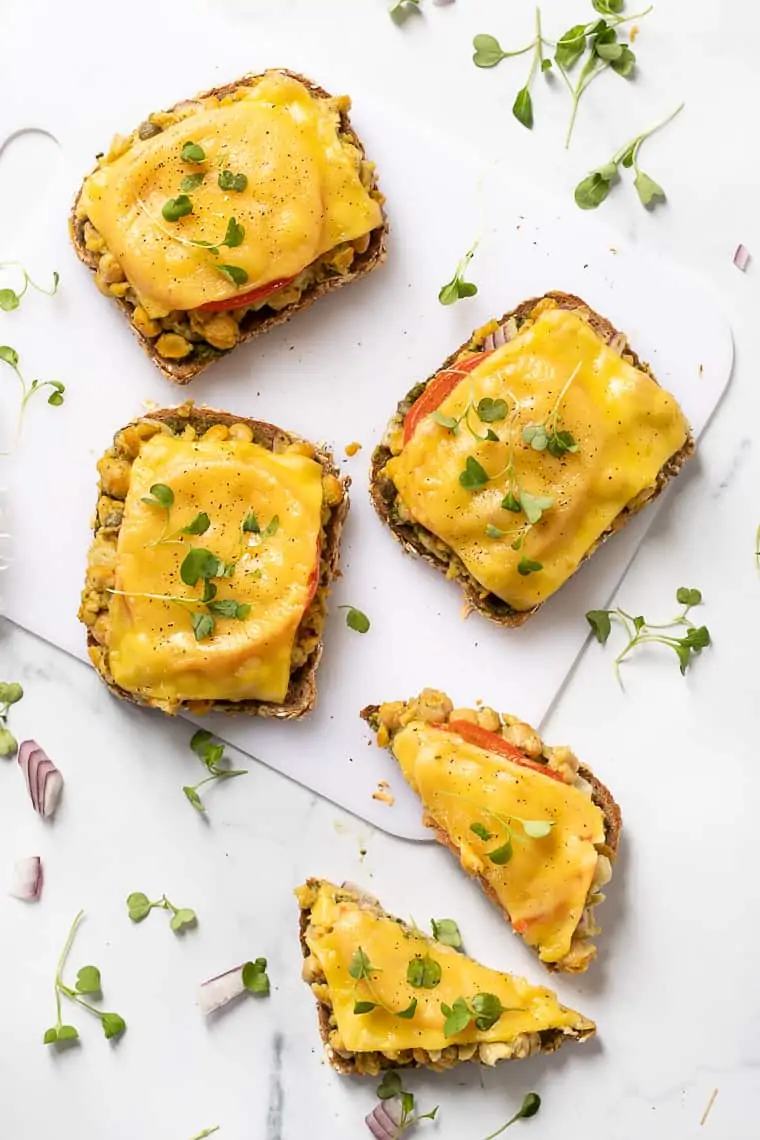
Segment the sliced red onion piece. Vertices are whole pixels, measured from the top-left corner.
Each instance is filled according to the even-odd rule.
[[[621,355],[627,349],[627,338],[625,333],[618,332],[613,335],[609,341],[609,346],[616,354]]]
[[[517,329],[516,321],[511,316],[495,330],[487,336],[483,344],[483,350],[487,352],[492,351],[506,344],[516,335]]]
[[[35,901],[39,899],[41,892],[43,880],[42,864],[40,856],[34,856],[17,860],[14,865],[13,878],[9,893],[12,896],[23,901]]]
[[[744,273],[746,270],[751,256],[748,249],[743,244],[739,244],[734,254],[733,261],[734,265]]]
[[[242,964],[220,975],[214,977],[204,982],[198,987],[197,996],[197,1003],[202,1013],[206,1016],[222,1008],[247,991],[243,982],[243,966]]]
[[[59,771],[41,747],[33,740],[26,740],[19,745],[18,762],[24,774],[29,794],[35,811],[44,818],[51,818],[55,812],[63,789],[63,777]]]
[[[377,1140],[397,1140],[398,1134],[398,1129],[401,1119],[401,1110],[395,1100],[381,1100],[365,1119],[368,1129]]]

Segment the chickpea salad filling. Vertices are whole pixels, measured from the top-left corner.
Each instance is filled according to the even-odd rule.
[[[336,570],[340,529],[348,507],[347,480],[340,479],[328,453],[275,427],[188,405],[143,416],[120,431],[98,464],[99,494],[79,618],[87,626],[89,657],[105,681],[119,695],[173,714],[184,708],[199,714],[214,708],[271,715],[301,715],[314,701],[297,708],[319,662],[329,584]]]
[[[593,938],[600,931],[593,911],[604,899],[603,889],[611,879],[621,824],[619,809],[609,793],[567,746],[548,746],[534,728],[513,716],[486,706],[457,709],[446,694],[426,688],[418,697],[369,707],[361,714],[376,734],[377,744],[390,750],[400,765],[404,777],[423,802],[424,822],[436,831],[436,838],[458,856],[463,869],[478,880],[487,894],[510,920],[513,928],[550,969],[575,973],[585,971],[598,953]]]
[[[428,936],[417,927],[387,914],[376,899],[350,884],[339,887],[324,880],[311,879],[295,891],[301,910],[300,936],[304,959],[302,975],[317,1001],[320,1029],[331,1063],[339,1072],[375,1075],[388,1068],[414,1066],[443,1071],[468,1060],[492,1066],[498,1062],[556,1050],[568,1039],[581,1041],[595,1032],[594,1023],[559,1003],[551,990],[529,984],[526,979],[487,968],[449,945]]]
[[[377,234],[384,230],[383,195],[378,191],[374,165],[368,161],[348,119],[349,97],[333,97],[288,72],[271,71],[180,103],[171,110],[154,113],[129,135],[117,135],[80,191],[72,217],[72,235],[79,253],[94,271],[97,287],[127,310],[133,327],[163,361],[202,364],[232,350],[263,319],[296,308],[311,291],[324,282],[347,277],[377,254]]]

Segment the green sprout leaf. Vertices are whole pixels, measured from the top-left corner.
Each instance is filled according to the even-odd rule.
[[[562,431],[556,431],[547,438],[547,449],[551,455],[556,458],[560,458],[567,453],[576,453],[579,449],[578,445],[573,436],[569,431],[564,430]]]
[[[377,968],[372,965],[368,957],[362,948],[358,947],[353,954],[349,966],[349,975],[356,980],[366,980],[370,979],[372,973],[377,972]]]
[[[352,606],[346,605],[337,607],[346,611],[345,619],[347,627],[358,633],[363,634],[369,630],[371,625],[370,620],[363,612]]]
[[[230,248],[236,247],[242,244],[245,236],[245,229],[234,217],[229,219],[224,239],[221,244]]]
[[[513,849],[511,839],[507,837],[507,840],[500,846],[486,853],[489,860],[496,865],[504,865],[510,861],[513,855]]]
[[[691,607],[702,603],[702,594],[698,589],[681,587],[676,592],[677,601],[685,608],[668,623],[651,624],[643,616],[634,616],[621,609],[605,611],[589,611],[586,616],[597,638],[604,645],[610,634],[612,617],[621,624],[630,639],[615,660],[615,670],[619,680],[619,666],[626,656],[641,644],[659,643],[673,650],[678,660],[681,673],[685,674],[694,656],[711,644],[710,633],[706,626],[695,626],[688,616]],[[676,636],[679,629],[686,627],[681,637]]]
[[[508,413],[508,407],[506,403],[503,399],[493,399],[489,397],[483,397],[476,406],[476,412],[480,420],[485,423],[499,422],[505,419]]]
[[[210,528],[210,518],[206,512],[200,512],[188,525],[182,528],[179,533],[188,535],[199,536],[205,533]]]
[[[690,608],[702,602],[702,594],[700,590],[693,588],[680,587],[677,591],[676,596],[677,602]],[[0,700],[3,700],[2,696],[0,693]]]
[[[444,918],[442,919],[431,919],[431,926],[434,939],[442,944],[457,949],[462,948],[462,938],[457,924],[453,919]]]
[[[101,1015],[101,1022],[105,1037],[109,1039],[117,1038],[122,1035],[126,1028],[126,1022],[119,1014],[111,1012],[106,1012]]]
[[[604,646],[611,632],[611,622],[610,615],[611,611],[601,610],[593,610],[587,612],[585,616],[598,642]]]
[[[13,290],[9,288],[0,289],[0,310],[8,312],[17,309],[20,303],[20,296]]]
[[[487,34],[479,34],[474,37],[473,42],[474,51],[473,58],[475,65],[481,68],[490,68],[495,66],[502,60],[508,57],[509,53],[504,52],[496,38]]]
[[[427,954],[423,956],[416,956],[410,960],[407,969],[407,983],[415,988],[433,989],[440,983],[442,972],[439,963]]]
[[[502,1015],[510,1010],[503,1006],[500,1000],[496,995],[489,993],[483,993],[475,996],[471,1003],[475,1018],[476,1027],[481,1031],[485,1031],[493,1027]]]
[[[261,996],[268,996],[270,992],[270,981],[267,972],[267,958],[257,958],[256,960],[247,962],[243,965],[242,976],[243,984],[249,992]]]
[[[201,146],[191,141],[187,141],[183,146],[181,152],[182,161],[189,163],[203,163],[206,159],[205,152]]]
[[[539,1111],[541,1104],[541,1100],[538,1094],[534,1092],[529,1092],[524,1098],[521,1107],[516,1114],[512,1117],[500,1128],[486,1137],[486,1140],[494,1140],[513,1124],[519,1120],[523,1119],[527,1119],[535,1115]]]
[[[199,642],[213,635],[215,628],[215,622],[212,616],[208,613],[193,612],[191,615],[191,621],[196,640]]]
[[[412,1020],[416,1012],[418,1002],[415,996],[404,1010],[396,1011],[395,1015],[403,1019]]]
[[[371,1012],[378,1007],[377,1003],[370,1001],[360,1001],[358,1000],[354,1002],[353,1013],[356,1015],[363,1015]]]
[[[18,743],[14,735],[6,727],[0,727],[0,757],[6,758],[15,755],[18,750]]]
[[[188,175],[183,178],[180,184],[181,189],[184,193],[195,191],[203,182],[206,175],[202,172],[197,172]]]
[[[180,908],[175,911],[170,921],[170,927],[172,931],[179,932],[197,923],[197,916],[193,909],[185,908]]]
[[[518,91],[512,109],[514,117],[524,126],[528,129],[532,129],[534,122],[532,99],[529,88],[526,86]]]
[[[611,189],[613,180],[603,177],[598,169],[592,172],[577,185],[574,194],[576,204],[583,210],[595,209],[605,201]]]
[[[162,215],[167,221],[174,222],[193,213],[193,207],[190,199],[187,195],[183,194],[175,198],[171,198],[166,201],[162,208]]]
[[[571,70],[574,65],[580,58],[586,50],[587,43],[586,39],[587,25],[580,24],[574,26],[561,36],[557,43],[555,54],[555,59],[558,65],[566,70]]]
[[[78,972],[75,987],[77,992],[84,995],[97,994],[101,993],[101,977],[100,972],[96,966],[84,966]]]
[[[470,824],[470,830],[485,842],[489,841],[493,837],[493,833],[488,830],[481,822],[474,822]]]
[[[665,193],[661,186],[643,171],[638,170],[635,176],[634,182],[634,186],[641,202],[645,207],[651,206],[658,201],[664,201],[665,197]]]
[[[401,1079],[395,1071],[391,1070],[386,1070],[376,1091],[378,1098],[382,1100],[389,1099],[400,1096],[403,1090]]]
[[[502,539],[507,536],[509,532],[503,530],[493,524],[489,523],[486,525],[485,532],[487,537],[496,540]]]
[[[464,470],[460,473],[459,478],[460,485],[466,489],[471,491],[475,491],[483,488],[489,481],[489,476],[477,459],[472,456],[468,456],[466,462]]]
[[[450,1037],[454,1036],[465,1030],[474,1019],[474,1016],[463,997],[458,997],[451,1006],[441,1002],[441,1008],[444,1018],[444,1037]]]
[[[528,837],[537,839],[544,838],[550,834],[554,825],[554,821],[541,821],[521,820],[522,826],[525,833]]]
[[[504,509],[514,513],[519,513],[521,510],[521,505],[520,500],[510,490],[502,500],[500,505]]]
[[[458,300],[476,295],[478,291],[476,284],[464,281],[464,275],[470,262],[474,256],[478,243],[476,242],[467,252],[458,265],[453,278],[440,289],[438,297],[440,304],[449,305],[454,303]]]
[[[234,173],[229,170],[224,170],[219,173],[218,180],[218,185],[223,191],[242,192],[247,188],[248,182],[247,176],[242,173]]]
[[[438,411],[431,413],[431,418],[440,425],[451,431],[455,431],[459,424],[459,420],[455,418],[446,416]]]
[[[190,586],[195,586],[199,580],[223,576],[224,564],[210,551],[201,547],[194,547],[186,555],[180,567],[180,576],[183,582]]]
[[[152,506],[158,506],[165,510],[169,510],[172,506],[174,502],[174,494],[172,490],[168,485],[157,483],[150,486],[150,495],[142,497],[142,502]]]
[[[526,576],[534,572],[542,571],[543,567],[543,564],[539,562],[523,556],[517,566],[518,573],[522,576]]]
[[[538,523],[542,517],[544,511],[550,509],[554,504],[554,499],[550,496],[533,496],[523,489],[521,489],[520,496],[520,506],[528,521],[532,525]]]
[[[126,901],[128,909],[129,917],[133,922],[141,922],[149,913],[153,906],[146,895],[140,892],[133,892],[128,896]]]
[[[214,267],[231,281],[235,286],[239,287],[245,284],[248,280],[248,274],[244,268],[231,265],[220,265]]]
[[[241,603],[231,599],[226,600],[214,601],[209,601],[207,607],[212,614],[218,617],[224,617],[239,620],[245,619],[251,611],[251,604]]]
[[[189,786],[183,786],[182,790],[185,795],[194,808],[200,812],[205,813],[206,809],[195,787]]]
[[[260,526],[256,515],[254,511],[250,511],[248,515],[244,518],[242,525],[242,529],[244,533],[260,533]]]

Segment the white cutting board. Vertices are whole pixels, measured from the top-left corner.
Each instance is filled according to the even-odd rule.
[[[116,130],[129,131],[149,113],[214,84],[275,64],[298,66],[337,92],[338,88],[303,44],[295,61],[258,35],[255,44],[241,43],[222,18],[206,10],[206,42],[215,44],[213,65],[199,50],[193,22],[151,9],[151,36],[144,37],[138,16],[119,28],[119,52],[97,50],[102,5],[92,8],[94,24],[80,20],[87,69],[71,69],[69,56],[57,51],[56,21],[71,20],[71,9],[51,11],[45,38],[33,41],[35,87],[19,120],[0,119],[0,142],[18,128],[41,127],[55,135],[63,152],[60,172],[20,253],[41,278],[60,270],[61,293],[52,300],[30,294],[16,313],[0,315],[0,341],[17,347],[25,375],[66,382],[66,405],[55,410],[35,396],[19,443],[13,438],[18,396],[9,369],[0,374],[0,450],[12,450],[0,478],[8,486],[5,553],[11,564],[2,581],[3,611],[12,621],[85,660],[84,629],[76,620],[96,493],[95,463],[117,429],[143,410],[143,400],[172,405],[184,397],[276,423],[332,446],[353,480],[352,505],[343,545],[343,577],[333,592],[316,711],[299,724],[210,716],[202,724],[237,747],[389,832],[422,839],[419,806],[387,754],[370,745],[358,712],[367,703],[409,696],[426,685],[444,688],[461,704],[479,698],[538,724],[558,693],[586,639],[585,611],[609,601],[657,509],[653,507],[603,548],[566,588],[521,630],[505,631],[475,615],[462,621],[460,592],[429,567],[404,555],[374,514],[366,495],[369,456],[400,396],[429,373],[481,322],[551,288],[577,293],[621,328],[683,407],[697,435],[704,429],[729,380],[733,354],[730,328],[704,287],[663,260],[631,250],[595,219],[537,197],[495,166],[486,171],[363,96],[360,81],[352,82],[353,121],[378,167],[392,225],[388,265],[253,344],[238,350],[185,390],[168,384],[142,354],[118,309],[102,297],[67,245],[66,217],[76,186]],[[437,291],[479,231],[483,240],[469,276],[480,285],[477,298],[446,309],[437,302]],[[339,604],[352,604],[369,614],[373,627],[364,637],[347,630]],[[397,801],[392,808],[371,798],[379,780],[388,780]],[[346,462],[343,447],[355,439],[364,445],[357,457]],[[146,748],[158,713],[144,711]],[[11,66],[24,73],[22,45]],[[129,62],[139,50],[139,82]]]

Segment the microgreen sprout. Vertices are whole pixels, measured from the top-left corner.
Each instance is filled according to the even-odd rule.
[[[529,1092],[524,1098],[521,1106],[517,1113],[496,1131],[490,1134],[484,1140],[494,1140],[513,1124],[522,1119],[527,1119],[537,1114],[541,1105],[541,1099],[538,1094],[534,1092]],[[608,3],[613,3],[615,0],[607,0]]]
[[[533,450],[539,451],[546,450],[557,459],[568,453],[574,453],[579,450],[578,445],[570,432],[558,429],[559,410],[567,392],[581,370],[580,361],[572,371],[559,393],[555,402],[545,420],[540,423],[531,423],[525,426],[522,433],[523,442],[529,444]]]
[[[0,757],[11,757],[15,755],[18,749],[18,742],[7,726],[8,715],[11,706],[21,700],[24,694],[22,686],[15,682],[0,682]]]
[[[398,1098],[401,1110],[401,1115],[395,1127],[395,1136],[396,1140],[409,1128],[424,1120],[434,1120],[438,1112],[439,1105],[425,1113],[415,1113],[415,1096],[403,1088],[401,1078],[395,1071],[387,1070],[383,1075],[382,1079],[375,1093],[382,1102]]]
[[[223,191],[242,192],[247,188],[248,182],[247,176],[242,173],[234,173],[229,170],[222,170],[218,176],[218,185]]]
[[[346,611],[346,615],[345,619],[347,627],[358,633],[363,634],[370,630],[371,623],[369,618],[361,611],[350,605],[342,605],[337,608]]]
[[[634,616],[621,609],[587,611],[586,618],[596,639],[603,645],[607,642],[611,631],[613,618],[622,625],[629,639],[627,644],[616,658],[614,664],[616,676],[620,682],[619,665],[637,647],[644,644],[662,644],[672,649],[678,658],[681,675],[685,674],[694,656],[712,643],[707,626],[695,626],[688,616],[691,609],[702,602],[702,593],[697,589],[681,587],[676,591],[676,600],[684,609],[670,621],[660,624],[649,623],[641,616]],[[687,632],[678,638],[674,632],[682,627],[686,627]]]
[[[401,23],[413,12],[420,12],[420,0],[391,0],[388,9],[390,15],[394,22]]]
[[[34,379],[29,386],[18,368],[19,357],[17,352],[11,346],[0,346],[0,360],[9,365],[15,372],[22,386],[22,399],[20,407],[18,425],[20,431],[24,413],[28,403],[34,394],[47,388],[51,388],[51,392],[47,399],[48,404],[52,406],[61,406],[64,402],[64,394],[65,388],[64,384],[58,381],[41,381]]]
[[[101,997],[101,977],[98,968],[94,966],[86,966],[79,969],[74,989],[63,982],[63,971],[78,928],[84,916],[84,912],[80,911],[74,919],[57,965],[54,983],[57,1015],[55,1025],[44,1032],[43,1044],[63,1043],[79,1039],[78,1029],[72,1025],[63,1023],[61,999],[62,994],[74,1003],[85,1009],[99,1020],[107,1039],[118,1038],[126,1028],[126,1021],[117,1013],[103,1011],[84,1000],[84,995],[91,996],[95,999]]]
[[[456,998],[451,1006],[441,1002],[441,1011],[444,1017],[444,1036],[449,1037],[455,1036],[462,1032],[473,1022],[478,1030],[485,1031],[493,1027],[504,1013],[516,1011],[522,1007],[504,1007],[497,995],[489,993],[481,993],[468,1000],[462,996]]]
[[[126,902],[130,919],[136,923],[145,919],[152,909],[159,908],[173,913],[170,922],[170,929],[177,933],[197,923],[197,915],[192,909],[175,907],[164,894],[158,901],[150,901],[146,895],[140,892],[133,892],[127,898]]]
[[[219,1131],[220,1131],[220,1126],[215,1126],[209,1129],[205,1129],[194,1137],[193,1136],[192,1140],[206,1140],[206,1138]]]
[[[416,955],[409,961],[407,969],[407,982],[412,988],[423,989],[433,989],[438,985],[441,979],[442,973],[440,964],[428,954],[423,955]]]
[[[351,959],[348,972],[355,981],[354,991],[355,995],[353,1010],[355,1015],[364,1015],[379,1007],[392,1015],[410,1021],[414,1016],[417,1006],[417,997],[413,998],[407,1007],[402,1010],[395,1010],[389,1007],[380,997],[377,993],[373,981],[373,975],[381,972],[380,968],[373,965],[364,950],[360,945],[354,952]],[[361,1000],[356,998],[356,994],[360,985],[365,986],[371,1000]]]
[[[464,280],[464,275],[476,251],[479,242],[477,240],[466,253],[457,266],[453,278],[441,287],[438,296],[439,302],[444,305],[450,305],[463,298],[467,298],[477,294],[478,289],[475,284]]]
[[[194,786],[184,786],[183,791],[189,801],[198,812],[205,813],[206,809],[198,793],[198,789],[206,784],[218,780],[223,780],[247,774],[247,770],[237,770],[226,767],[220,767],[221,761],[226,760],[225,753],[225,745],[216,741],[210,732],[206,730],[197,730],[190,740],[190,746],[210,774]]]
[[[0,262],[0,270],[9,267],[17,267],[23,275],[23,287],[18,291],[8,288],[0,289],[0,310],[8,312],[18,308],[21,300],[30,286],[36,291],[47,296],[53,296],[57,291],[60,278],[57,272],[53,272],[53,283],[52,288],[48,290],[34,282],[21,263],[14,261]]]
[[[442,944],[457,949],[461,949],[462,945],[462,938],[457,923],[451,919],[445,918],[443,919],[431,919],[431,925],[434,939]]]
[[[681,103],[671,114],[625,143],[606,164],[590,172],[576,187],[574,195],[576,203],[581,209],[595,209],[606,199],[613,185],[620,177],[620,167],[634,169],[634,185],[642,205],[649,209],[665,199],[665,193],[661,186],[640,168],[638,161],[638,155],[643,142],[654,133],[662,128],[678,115],[685,105]]]
[[[267,972],[267,959],[262,957],[245,963],[242,969],[242,981],[247,991],[260,996],[268,996],[270,992],[270,982]]]
[[[497,812],[463,796],[459,793],[442,791],[439,794],[454,798],[471,807],[498,825],[501,835],[476,819],[470,825],[470,831],[485,844],[496,840],[496,846],[484,852],[489,860],[498,865],[503,865],[510,861],[514,852],[513,843],[523,844],[525,838],[533,840],[547,838],[555,825],[555,820],[530,820],[514,815],[506,815]],[[515,828],[514,824],[519,824],[519,831]]]

